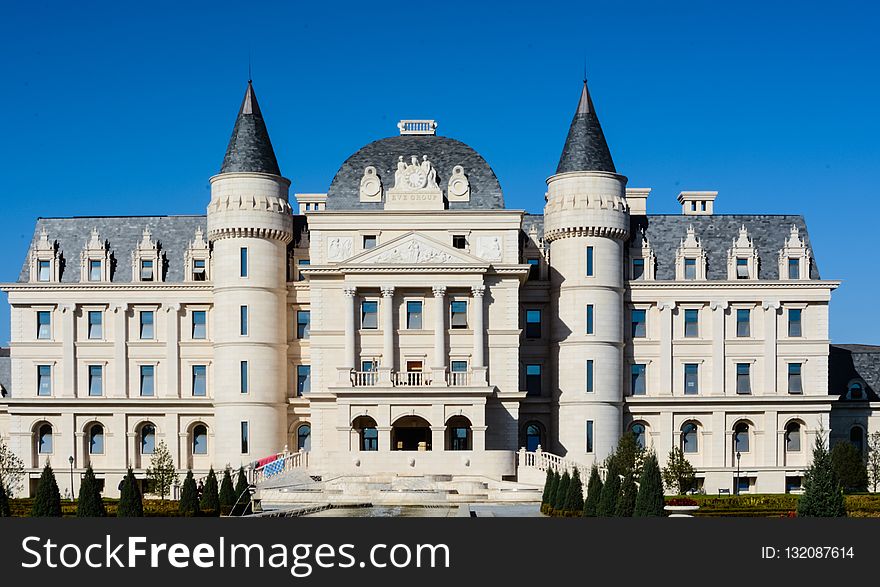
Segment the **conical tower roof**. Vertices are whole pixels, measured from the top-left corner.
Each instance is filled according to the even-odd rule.
[[[577,109],[571,124],[557,169],[557,174],[575,171],[601,171],[616,172],[615,167],[590,95],[586,80],[585,79]]]
[[[220,173],[245,172],[259,172],[277,175],[281,175],[274,151],[253,88],[252,83],[249,79],[247,88],[224,158]]]

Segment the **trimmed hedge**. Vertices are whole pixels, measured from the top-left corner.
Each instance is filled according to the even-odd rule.
[[[700,504],[700,509],[693,514],[700,517],[790,517],[796,512],[799,496],[792,494],[761,494],[757,495],[722,496],[696,495],[687,497]],[[845,501],[848,517],[880,517],[880,494],[864,494],[845,495]],[[667,504],[677,497],[666,497]]]
[[[178,502],[170,500],[144,500],[144,517],[178,517]],[[33,502],[33,498],[18,498],[9,500],[12,517],[29,517]],[[77,502],[69,500],[61,500],[62,513],[63,517],[75,517],[77,510]],[[104,498],[103,500],[108,516],[115,517],[119,503],[119,499],[112,499]]]

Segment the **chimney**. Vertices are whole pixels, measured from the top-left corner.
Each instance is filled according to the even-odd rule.
[[[716,191],[683,191],[678,196],[678,201],[682,206],[682,215],[712,215],[714,212],[714,201],[719,193]]]
[[[626,199],[630,209],[630,215],[646,215],[647,211],[646,207],[647,199],[651,191],[651,188],[626,188]]]

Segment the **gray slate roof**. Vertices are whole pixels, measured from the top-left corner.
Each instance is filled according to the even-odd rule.
[[[250,80],[227,148],[221,168],[220,173],[235,172],[260,172],[280,175],[279,166]]]
[[[382,210],[384,203],[359,202],[360,182],[367,166],[375,167],[385,189],[392,188],[399,155],[408,162],[411,156],[426,156],[437,171],[438,184],[445,194],[448,180],[455,165],[461,165],[470,183],[470,202],[449,202],[448,209],[499,209],[504,207],[503,195],[496,175],[484,158],[469,146],[455,139],[433,135],[401,135],[378,140],[368,144],[349,157],[338,170],[329,187],[326,203],[326,210]]]
[[[206,219],[204,215],[186,216],[97,217],[49,218],[38,218],[31,246],[38,240],[43,226],[47,230],[50,242],[56,241],[63,259],[61,282],[66,283],[80,282],[80,254],[90,237],[93,228],[97,228],[102,241],[108,241],[111,254],[111,282],[131,282],[131,254],[142,239],[144,228],[150,228],[153,242],[158,244],[165,259],[165,282],[183,282],[185,253],[197,230],[200,226],[207,241]],[[28,260],[26,256],[18,281],[27,283],[29,276]]]
[[[0,388],[0,398],[11,397],[12,393],[11,384],[11,365],[10,352],[9,348],[0,348]]]
[[[577,109],[572,121],[557,168],[557,174],[566,172],[579,171],[601,171],[616,172],[615,167],[585,80]]]
[[[681,242],[685,237],[689,226],[693,224],[695,232],[708,256],[707,278],[711,280],[727,280],[727,254],[737,236],[741,226],[745,225],[759,256],[759,279],[779,279],[778,254],[789,237],[792,224],[798,227],[800,236],[812,251],[804,218],[799,215],[710,215],[706,216],[674,215],[631,216],[631,239],[640,239],[640,231],[644,229],[657,258],[656,275],[657,280],[673,280],[675,276],[675,256]],[[813,257],[810,274],[811,279],[820,279],[817,265]]]
[[[880,346],[839,344],[830,346],[829,368],[829,395],[842,395],[846,393],[849,382],[859,377],[866,383],[868,396],[871,401],[878,401],[880,390]]]

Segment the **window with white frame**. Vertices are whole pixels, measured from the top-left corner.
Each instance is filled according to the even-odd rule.
[[[746,308],[736,309],[736,337],[750,337],[750,326],[751,310]]]
[[[139,368],[140,373],[139,382],[140,397],[151,397],[155,395],[155,365],[141,365]]]
[[[684,363],[684,395],[699,395],[699,363]]]
[[[798,308],[788,308],[788,337],[802,337],[802,310]]]
[[[309,339],[310,335],[310,310],[298,310],[296,314],[297,318],[297,338],[304,340]]]
[[[192,339],[197,340],[203,340],[207,338],[207,312],[203,310],[194,310],[192,313]]]
[[[192,395],[196,397],[205,397],[207,394],[207,365],[192,365]]]
[[[406,328],[410,330],[421,330],[423,326],[423,304],[421,300],[408,300],[406,303]]]
[[[155,335],[154,330],[154,311],[141,311],[139,314],[140,325],[139,323],[139,338],[142,340],[153,340]]]
[[[37,339],[42,340],[50,340],[52,335],[51,330],[51,311],[37,311]]]
[[[361,328],[367,330],[374,330],[378,329],[378,301],[374,300],[363,300],[361,303]]]
[[[52,396],[52,365],[37,365],[37,396]]]
[[[802,375],[802,363],[788,363],[788,393],[799,394],[803,392]]]
[[[751,363],[736,363],[736,394],[751,394],[751,382],[750,378],[751,370]]]
[[[104,454],[104,429],[101,424],[95,423],[89,428],[88,437],[88,451],[90,455],[100,455]]]
[[[103,311],[87,311],[88,329],[88,338],[94,340],[99,340],[103,338]]]
[[[88,396],[103,396],[103,365],[88,365]]]
[[[734,453],[748,453],[750,450],[750,428],[748,424],[744,422],[738,422],[734,428],[733,445]]]
[[[696,423],[692,422],[688,422],[682,425],[680,436],[680,447],[683,453],[688,454],[693,454],[699,451],[698,427]]]
[[[202,424],[198,424],[192,428],[192,455],[205,455],[208,453],[208,449],[207,445],[208,439],[207,427]]]
[[[468,327],[467,314],[467,300],[450,300],[450,328],[455,329],[465,329]]]
[[[699,336],[699,311],[696,309],[684,309],[684,336],[688,338],[695,338]]]
[[[646,364],[642,363],[636,363],[631,366],[631,395],[636,396],[641,396],[646,395],[647,378],[646,369]]]
[[[797,422],[791,422],[786,425],[785,432],[785,452],[801,452],[801,425]]]

